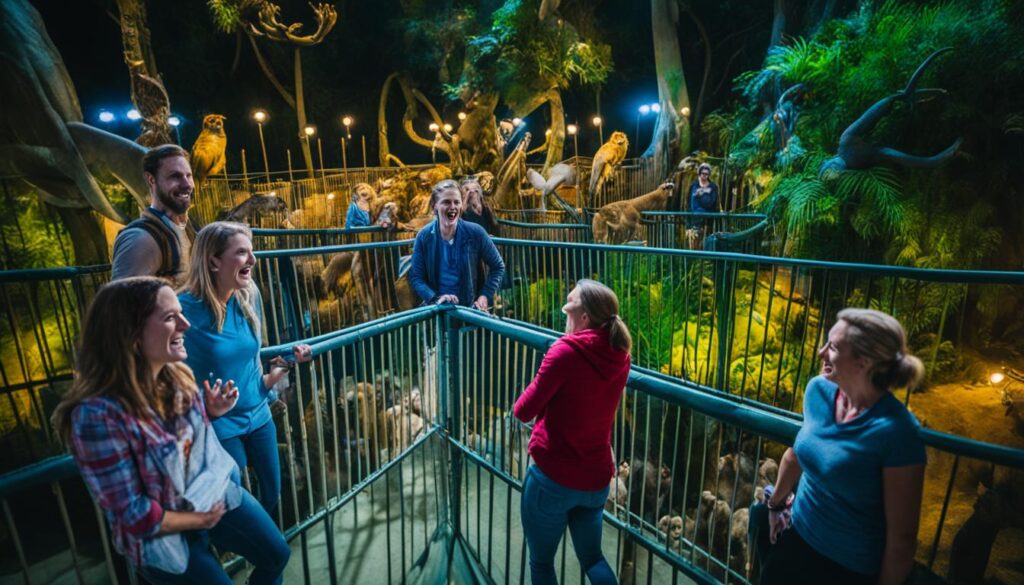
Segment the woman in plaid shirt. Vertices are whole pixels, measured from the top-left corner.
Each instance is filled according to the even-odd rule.
[[[291,551],[269,516],[250,494],[229,479],[237,467],[218,441],[207,416],[219,416],[234,406],[238,393],[233,384],[204,382],[206,401],[201,398],[192,371],[182,363],[186,356],[183,335],[190,326],[172,289],[162,280],[150,277],[134,277],[112,282],[101,289],[88,310],[81,338],[77,373],[73,386],[54,412],[54,424],[75,458],[89,492],[107,517],[116,549],[152,583],[232,583],[207,545],[212,541],[219,549],[238,553],[256,565],[249,583],[279,583]]]

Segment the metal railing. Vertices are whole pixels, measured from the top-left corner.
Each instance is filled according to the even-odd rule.
[[[745,399],[790,412],[801,409],[803,386],[818,371],[816,353],[837,311],[847,306],[870,306],[894,314],[907,328],[911,350],[923,359],[933,384],[971,384],[978,375],[965,369],[957,356],[977,338],[1006,327],[978,305],[980,299],[993,299],[1024,284],[1024,273],[916,269],[809,261],[728,253],[499,239],[494,240],[505,261],[507,275],[495,300],[495,314],[557,331],[565,326],[561,308],[573,284],[581,278],[598,278],[615,289],[621,301],[620,313],[635,332],[634,363],[672,377],[706,385]],[[351,240],[351,232],[341,230],[318,233],[257,232],[257,280],[264,300],[267,343],[281,343],[321,335],[420,305],[402,272],[413,247],[410,240],[296,249],[283,248],[298,239],[302,245]],[[95,289],[109,278],[107,266],[3,273],[0,282],[4,311],[0,319],[0,338],[4,342],[0,371],[4,385],[0,392],[0,447],[6,452],[0,471],[12,469],[55,452],[46,418],[69,380],[79,315]],[[992,371],[1007,367],[1024,370],[1021,365],[998,356],[976,360]],[[905,390],[899,396],[911,406],[932,397]],[[956,430],[946,418],[936,414],[929,423],[940,430]],[[387,233],[371,228],[369,237],[390,237]]]
[[[286,395],[287,411],[278,414],[284,490],[276,519],[295,550],[285,582],[406,582],[420,576],[463,570],[500,583],[523,583],[528,568],[518,512],[522,477],[530,462],[526,447],[531,429],[508,415],[555,336],[553,332],[456,307],[428,307],[309,340],[315,359],[291,372],[294,390]],[[768,458],[776,461],[799,429],[799,417],[634,365],[612,431],[616,457],[630,466],[613,485],[605,517],[605,553],[623,582],[668,582],[682,576],[700,583],[747,583],[746,525],[749,505],[772,475]],[[80,582],[132,580],[110,547],[103,522],[82,488],[70,459],[62,456],[0,477],[0,492],[7,530],[0,539],[27,581],[75,571]],[[952,555],[965,553],[953,546],[954,537],[973,515],[971,503],[1007,490],[1006,478],[1024,471],[1024,451],[926,430],[921,431],[929,452],[917,560],[944,575]],[[581,578],[567,538],[558,563],[562,583]],[[979,470],[989,472],[989,491],[978,497]],[[993,563],[1006,562],[1013,551],[992,550]],[[265,348],[263,358],[286,352],[288,345]],[[51,486],[56,507],[42,496],[41,486]]]

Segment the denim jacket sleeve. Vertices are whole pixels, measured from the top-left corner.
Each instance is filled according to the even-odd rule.
[[[489,269],[487,279],[487,281],[482,288],[480,294],[486,296],[489,301],[493,302],[493,298],[499,287],[502,281],[505,269],[504,262],[490,236],[484,235],[480,240],[480,250],[482,259]]]
[[[430,287],[427,281],[427,275],[428,255],[426,238],[432,235],[428,231],[431,226],[427,226],[420,231],[415,240],[409,273],[409,282],[414,291],[421,299],[424,303],[428,303],[434,300],[437,296],[436,291]]]

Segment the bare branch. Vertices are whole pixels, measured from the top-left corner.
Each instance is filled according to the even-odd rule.
[[[330,3],[310,4],[315,16],[317,27],[313,33],[308,35],[299,34],[304,25],[300,23],[285,24],[279,21],[280,10],[279,6],[268,1],[262,0],[255,11],[249,9],[246,23],[251,34],[264,37],[274,41],[288,43],[298,46],[312,46],[320,43],[333,28],[337,20],[337,12]]]

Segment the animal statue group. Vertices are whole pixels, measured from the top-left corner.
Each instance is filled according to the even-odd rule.
[[[668,201],[675,189],[675,185],[670,182],[666,182],[653,191],[633,199],[610,203],[600,208],[595,215],[592,221],[592,235],[595,243],[619,244],[632,240],[637,236],[641,218],[641,213],[645,211],[661,211],[665,209]]]

